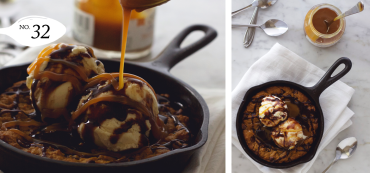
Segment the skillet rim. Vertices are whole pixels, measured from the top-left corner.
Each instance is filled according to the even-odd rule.
[[[46,163],[48,162],[61,165],[77,167],[126,167],[135,166],[147,163],[156,162],[171,156],[179,155],[188,152],[192,152],[196,151],[202,147],[206,143],[208,139],[208,133],[209,117],[210,115],[207,103],[205,101],[201,95],[193,88],[189,85],[168,72],[164,72],[158,69],[152,68],[147,66],[136,63],[128,62],[124,63],[130,65],[148,69],[156,72],[161,73],[171,78],[182,85],[193,94],[196,99],[198,100],[200,105],[203,110],[202,112],[203,116],[203,121],[200,127],[199,132],[202,138],[196,144],[186,148],[173,150],[169,152],[160,155],[145,159],[135,161],[127,162],[116,163],[102,164],[91,164],[71,162],[56,160],[45,157],[41,157],[21,150],[10,145],[4,141],[0,139],[0,147],[7,149],[10,152],[14,152],[19,155],[29,158],[26,159],[35,159],[38,161],[42,161]],[[16,68],[20,68],[24,66],[27,66],[33,62],[25,62],[27,63],[22,63],[14,65],[3,67],[0,68],[0,72],[6,69]],[[116,63],[120,63],[117,61],[112,59],[102,58],[98,58],[98,60],[105,61],[110,61]]]
[[[271,168],[284,169],[299,165],[299,164],[306,163],[312,160],[315,156],[318,148],[321,142],[324,130],[324,116],[320,105],[319,98],[320,94],[318,95],[312,92],[311,87],[306,87],[296,83],[290,81],[280,80],[276,80],[267,82],[254,86],[247,90],[239,107],[237,114],[236,123],[236,127],[238,139],[244,151],[255,161],[260,164]],[[241,126],[242,122],[243,114],[244,110],[249,102],[247,99],[252,97],[256,93],[264,88],[275,85],[276,86],[288,86],[299,90],[305,94],[314,104],[316,109],[318,113],[319,124],[318,122],[319,127],[318,130],[320,130],[314,142],[316,142],[305,155],[291,162],[285,163],[271,163],[264,160],[258,156],[253,153],[249,148],[246,143]]]

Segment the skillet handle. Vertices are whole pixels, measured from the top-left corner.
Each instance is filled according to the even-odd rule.
[[[216,30],[209,26],[205,25],[193,25],[185,29],[174,38],[169,44],[158,56],[154,62],[152,62],[152,65],[163,70],[168,71],[179,62],[187,57],[205,46],[213,40],[217,35],[217,34]],[[179,48],[181,44],[187,36],[194,31],[203,31],[205,34],[202,38],[195,42],[183,48]]]
[[[341,57],[332,65],[320,80],[319,82],[312,87],[310,87],[314,94],[315,95],[319,96],[325,89],[341,78],[349,72],[352,66],[352,63],[350,59],[346,57]],[[333,77],[331,77],[333,73],[338,67],[338,66],[342,64],[346,65],[345,66],[344,69]]]

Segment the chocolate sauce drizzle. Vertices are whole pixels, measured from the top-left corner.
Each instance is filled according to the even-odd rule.
[[[62,151],[66,154],[74,155],[78,155],[81,157],[97,157],[100,155],[106,155],[117,159],[117,162],[123,162],[133,160],[134,155],[149,147],[153,151],[161,149],[172,150],[188,147],[187,141],[176,139],[167,142],[154,140],[152,136],[146,138],[141,140],[147,140],[147,146],[143,146],[139,149],[120,152],[113,152],[100,149],[95,145],[85,141],[81,140],[75,126],[69,127],[69,123],[56,123],[49,125],[43,125],[32,131],[30,135],[33,139],[32,141],[25,139],[18,139],[17,141],[19,145],[25,148],[36,147],[42,148],[42,156],[46,157],[46,152],[48,148],[58,149]],[[157,94],[159,108],[164,115],[159,115],[160,118],[166,123],[169,117],[175,120],[175,126],[180,125],[181,127],[179,130],[183,129],[189,132],[188,128],[179,121],[176,115],[182,113],[184,108],[182,104],[177,102],[172,102],[167,98]],[[14,107],[10,110],[4,108],[0,108],[1,110],[0,115],[9,111],[14,112],[24,112],[18,108],[19,99],[19,95],[29,95],[25,82],[24,82],[19,85],[12,88],[16,91],[4,92],[8,95],[18,94],[14,100]],[[115,108],[121,108],[119,116],[114,116],[121,120],[126,118],[121,116],[125,114],[125,110],[131,113],[140,114],[134,110],[130,110],[126,107],[121,105],[116,105]],[[115,134],[121,134],[127,130],[128,126],[123,126],[115,130]],[[25,114],[31,118],[38,119],[33,115],[37,114],[34,112],[30,114]],[[176,108],[175,116],[170,112],[170,108]],[[146,131],[146,125],[141,124],[140,127]],[[25,123],[27,122],[17,121],[17,123]],[[105,103],[108,104],[119,104],[117,103]],[[113,136],[111,140],[115,140]],[[113,110],[117,112],[117,109]]]
[[[184,106],[178,102],[172,102],[165,96],[157,95],[158,106],[163,115],[155,116],[153,112],[149,109],[153,103],[153,99],[146,99],[145,104],[137,102],[129,98],[125,93],[127,85],[120,91],[116,91],[113,85],[118,79],[114,81],[105,79],[105,77],[91,80],[88,78],[98,74],[91,72],[89,76],[81,68],[82,63],[80,63],[83,58],[93,57],[92,49],[86,47],[89,53],[81,53],[77,56],[69,56],[75,46],[61,45],[59,49],[54,49],[59,46],[49,47],[43,50],[42,57],[46,52],[50,52],[49,59],[43,57],[30,66],[28,70],[34,70],[39,72],[33,74],[35,78],[31,86],[31,92],[27,87],[25,81],[17,86],[12,86],[14,91],[4,92],[8,95],[16,95],[12,107],[0,108],[0,115],[10,112],[14,120],[17,120],[16,114],[22,112],[29,117],[32,121],[14,121],[6,122],[2,125],[8,123],[9,128],[21,136],[17,141],[19,145],[25,148],[36,147],[42,148],[42,156],[46,157],[46,152],[48,148],[58,149],[62,150],[65,154],[78,155],[81,157],[96,157],[100,155],[110,156],[118,159],[117,162],[133,160],[134,155],[148,148],[153,151],[162,149],[173,150],[187,147],[189,142],[177,139],[166,141],[167,132],[163,135],[164,128],[163,122],[167,125],[169,118],[173,120],[175,126],[181,126],[170,134],[185,130],[190,137],[192,135],[186,126],[180,122],[177,116],[183,112]],[[85,90],[86,94],[91,92],[90,97],[82,104],[86,104],[91,100],[95,98],[100,94],[107,91],[113,91],[113,96],[108,100],[103,100],[89,106],[93,113],[86,118],[86,110],[75,119],[71,119],[70,110],[76,110],[77,102],[72,100],[80,100],[76,99],[69,100],[70,104],[76,106],[68,106],[68,110],[64,112],[64,121],[47,121],[43,118],[45,109],[40,110],[36,103],[35,92],[38,87],[45,87],[51,90],[66,81],[71,82],[75,90],[76,98],[81,96]],[[114,134],[110,137],[110,142],[114,144],[118,142],[120,135],[126,132],[134,124],[139,124],[141,131],[141,144],[140,149],[136,149],[120,152],[113,152],[100,148],[94,144],[94,137],[93,133],[94,129],[102,124],[106,119],[115,118],[120,121],[124,121],[128,113],[135,114],[136,118],[128,121],[124,124],[114,130]],[[33,107],[35,112],[28,114],[19,109],[19,99],[20,95],[31,97]],[[66,74],[60,74],[49,71],[55,64],[61,64],[63,70],[66,67],[74,71],[78,75]],[[127,81],[138,84],[141,88],[145,85],[143,81],[132,77],[126,77]],[[29,135],[21,131],[15,129],[19,126],[32,127]],[[76,127],[82,122],[86,124],[82,131],[83,141],[80,137]],[[145,123],[145,120],[149,120],[151,124],[151,132],[149,136],[144,135],[148,128]],[[38,71],[41,64],[47,59],[48,64],[44,71]],[[51,80],[53,84],[46,84],[41,82],[42,77],[47,77]],[[108,105],[108,109],[101,109],[102,104]],[[57,112],[50,111],[50,118],[55,118],[52,114]],[[51,93],[47,92],[42,94],[47,96]],[[102,62],[96,60],[97,66]],[[106,86],[105,81],[109,81]],[[46,98],[41,98],[44,100],[49,100]]]
[[[13,119],[16,120],[16,115],[20,112],[24,113],[26,115],[31,117],[35,115],[34,113],[28,114],[19,108],[19,103],[20,95],[26,96],[29,95],[30,90],[27,87],[25,82],[23,82],[18,85],[19,86],[14,86],[12,89],[16,91],[8,91],[3,94],[10,95],[15,95],[15,97],[12,105],[11,108],[1,108],[0,106],[0,116],[1,116],[6,113],[10,113]]]
[[[167,136],[167,132],[163,128],[163,123],[154,113],[152,109],[153,99],[149,93],[143,98],[145,98],[144,103],[138,102],[126,95],[128,84],[125,84],[123,89],[117,91],[112,83],[118,81],[118,77],[112,80],[103,80],[91,88],[88,88],[85,95],[90,94],[88,98],[83,103],[84,105],[93,100],[99,98],[100,94],[110,91],[112,93],[107,99],[89,106],[91,110],[89,115],[84,119],[85,126],[82,130],[82,136],[93,143],[94,139],[94,130],[98,127],[107,119],[115,118],[121,121],[124,121],[129,113],[134,114],[136,118],[130,120],[114,131],[114,134],[110,137],[110,141],[114,144],[117,142],[122,133],[126,132],[133,124],[137,124],[140,126],[141,138],[145,142],[147,141],[143,134],[148,130],[144,120],[149,120],[153,136],[158,140],[162,139],[163,137]],[[135,83],[141,88],[138,94],[143,94],[142,91],[145,84],[144,82],[138,79],[129,77],[125,77],[127,81],[126,83]],[[85,109],[83,115],[77,115],[80,119],[86,117]],[[78,112],[83,106],[75,111]],[[104,109],[100,108],[104,105]]]
[[[72,51],[77,45],[68,45],[62,44],[59,49],[52,51],[49,55],[49,61],[44,71],[40,71],[34,74],[35,79],[34,80],[31,87],[31,96],[36,116],[43,121],[55,122],[62,121],[63,116],[65,120],[69,120],[69,113],[75,109],[76,101],[82,93],[82,86],[85,84],[89,77],[97,75],[97,73],[92,70],[88,72],[84,71],[82,62],[83,58],[90,58],[94,57],[93,54],[92,49],[88,47],[84,47],[87,49],[87,53],[81,52],[77,55],[70,56]],[[52,91],[64,82],[72,82],[73,90],[69,98],[67,108],[63,109],[49,109],[45,107],[47,104],[48,98],[51,94]],[[62,65],[61,70],[63,71],[67,69],[73,70],[76,74],[60,74],[49,71],[56,64]],[[35,97],[35,93],[37,88],[42,88],[42,97],[39,101]],[[39,82],[44,77],[46,77],[53,82]],[[34,69],[37,69],[44,61],[36,62]],[[40,105],[37,105],[36,102],[40,102]],[[96,60],[97,65],[100,61]],[[59,46],[57,44],[54,48]],[[45,58],[44,56],[39,58]],[[40,53],[43,54],[44,52]]]
[[[263,98],[261,102],[264,101],[268,101],[275,102],[273,112],[267,111],[264,112],[265,117],[264,119],[274,120],[281,119],[285,119],[286,117],[286,115],[284,114],[281,115],[281,118],[273,115],[278,111],[285,112],[288,110],[284,107],[285,105],[285,104],[280,98],[276,98],[272,96],[270,96],[268,97]]]
[[[290,95],[280,94],[273,94],[285,101],[288,106],[288,117],[292,118],[301,124],[304,133],[307,137],[305,140],[309,138],[314,138],[315,140],[316,135],[316,131],[311,129],[312,135],[308,135],[309,129],[313,128],[312,120],[317,121],[317,118],[315,118],[316,112],[307,108],[307,104],[312,105],[311,101],[303,102],[298,101],[297,99]],[[290,153],[294,150],[303,152],[307,152],[311,148],[310,144],[303,144],[304,140],[299,141],[295,148],[296,149],[290,150],[283,148],[277,146],[271,136],[271,133],[274,129],[274,127],[267,127],[262,124],[257,127],[253,127],[254,134],[254,138],[259,140],[255,140],[259,145],[258,149],[255,153],[259,153],[260,147],[263,147],[270,150],[283,150],[286,154],[274,160],[270,160],[272,163],[277,162],[289,156]],[[258,117],[255,112],[259,112],[259,108],[261,105],[262,100],[265,96],[263,95],[259,97],[251,99],[251,102],[255,104],[253,110],[255,111],[252,113],[244,113],[243,120],[251,119],[253,125],[260,121]],[[248,128],[243,124],[244,125],[243,129]],[[302,147],[303,149],[299,148]]]

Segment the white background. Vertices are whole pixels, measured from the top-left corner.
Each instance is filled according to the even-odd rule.
[[[279,37],[269,37],[261,30],[257,28],[254,41],[249,48],[244,48],[242,44],[245,29],[232,29],[232,88],[235,88],[241,78],[248,69],[255,61],[266,53],[277,42],[286,47],[317,66],[326,71],[339,57],[347,57],[352,60],[353,66],[350,72],[340,80],[357,90],[347,106],[356,113],[352,119],[353,125],[339,134],[319,155],[309,173],[322,172],[331,162],[334,158],[336,145],[343,139],[347,137],[353,136],[358,139],[358,147],[353,157],[348,160],[340,161],[334,165],[330,172],[340,173],[355,172],[368,172],[370,169],[369,159],[370,147],[370,133],[369,129],[370,121],[368,100],[370,97],[370,26],[369,18],[370,14],[370,0],[363,0],[366,9],[361,13],[346,18],[346,30],[340,42],[329,48],[319,48],[314,46],[307,41],[304,35],[303,26],[304,17],[310,8],[317,4],[323,3],[327,3],[335,5],[343,12],[354,6],[359,0],[349,0],[345,1],[331,0],[279,0],[275,5],[267,9],[259,11],[258,19],[258,23],[262,23],[269,19],[280,19],[286,22],[290,29],[283,35]],[[246,172],[252,173],[260,171],[238,150],[234,146],[232,150],[233,160],[232,167],[234,173],[239,173]],[[232,19],[232,23],[244,24],[248,24],[254,9],[250,9],[236,16]],[[249,4],[253,0],[232,0],[232,10],[236,10]]]

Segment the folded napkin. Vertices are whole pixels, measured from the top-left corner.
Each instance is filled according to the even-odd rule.
[[[221,173],[225,172],[225,114],[225,90],[223,89],[203,88],[195,88],[202,96],[205,100],[207,104],[210,111],[210,116],[208,134],[208,140],[204,146],[200,150],[194,154],[184,172],[187,173]],[[37,56],[40,52],[45,47],[45,46],[32,47],[23,52],[14,59],[6,64],[6,66],[16,65],[22,63],[30,62],[36,59]],[[53,43],[81,44],[76,41],[66,36],[64,36]],[[94,52],[97,57],[102,57],[111,58],[103,52],[98,49],[93,48]]]
[[[232,92],[232,120],[233,124],[232,135],[232,143],[263,172],[266,173],[306,173],[314,163],[320,153],[338,133],[347,128],[352,124],[350,118],[355,114],[346,106],[354,93],[354,89],[340,81],[336,82],[324,91],[319,98],[324,117],[324,133],[316,155],[311,161],[288,169],[277,169],[269,168],[259,164],[251,159],[242,148],[237,137],[236,126],[235,128],[237,112],[245,94],[251,87],[275,80],[284,80],[294,82],[307,87],[312,86],[318,82],[325,72],[319,68],[305,60],[286,48],[277,43],[276,43],[269,52],[254,63],[245,74],[237,86]]]

